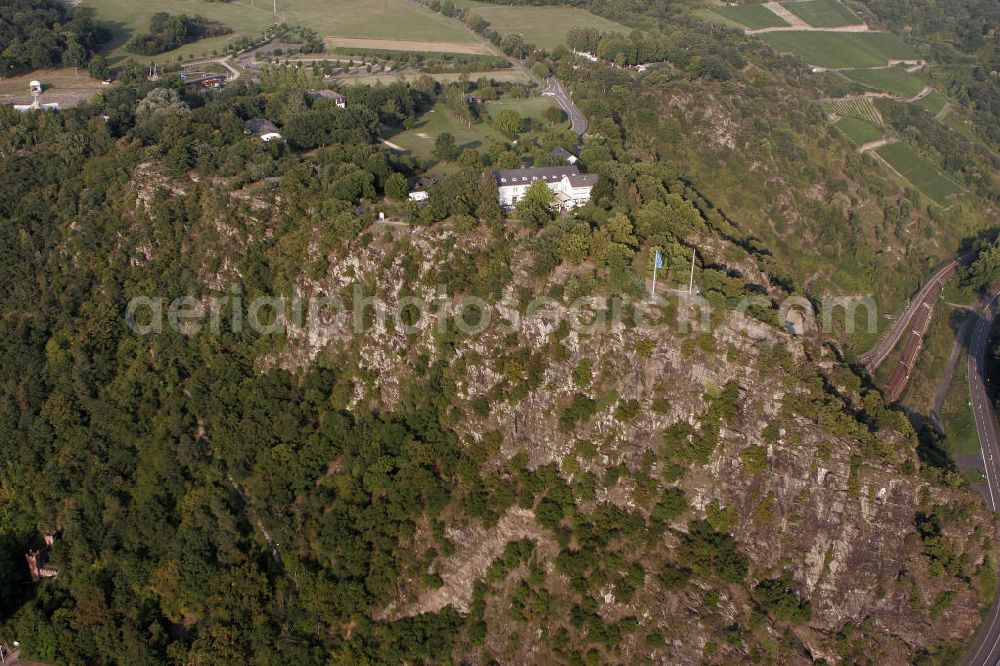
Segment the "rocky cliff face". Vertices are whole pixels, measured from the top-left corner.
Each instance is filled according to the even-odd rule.
[[[294,369],[330,358],[351,369],[350,408],[392,410],[403,398],[407,386],[423,381],[421,365],[443,359],[454,387],[455,427],[466,446],[484,446],[484,468],[503,477],[515,456],[530,470],[552,464],[568,484],[593,487],[576,498],[581,516],[611,505],[650,522],[644,547],[624,552],[611,545],[613,559],[638,563],[643,571],[634,594],[617,597],[610,579],[599,583],[595,613],[608,622],[636,622],[616,652],[620,663],[737,663],[769,658],[780,663],[841,662],[904,663],[942,641],[963,642],[972,638],[993,572],[988,554],[995,528],[971,492],[938,484],[921,472],[909,424],[863,426],[850,414],[863,399],[855,389],[831,389],[831,375],[845,372],[817,340],[797,337],[734,311],[719,308],[686,331],[674,321],[678,304],[653,309],[672,322],[653,331],[625,323],[571,329],[553,314],[521,318],[518,332],[493,328],[456,338],[448,359],[439,350],[441,309],[406,332],[393,314],[413,295],[430,302],[440,293],[434,280],[464,252],[488,247],[488,231],[445,224],[430,228],[375,227],[331,258],[324,275],[300,275],[297,285],[304,298],[324,294],[350,304],[356,284],[383,302],[389,313],[358,333],[351,318],[320,317],[321,326],[290,326],[286,342],[260,355],[260,367]],[[582,598],[555,562],[561,550],[577,548],[577,540],[561,543],[536,517],[538,506],[528,502],[486,521],[457,513],[448,516],[443,538],[452,545],[432,560],[426,572],[441,582],[428,588],[415,577],[401,585],[399,597],[378,614],[390,620],[452,606],[464,613],[479,612],[488,628],[478,645],[509,664],[545,660],[550,627],[529,613],[510,619],[518,584],[545,591],[547,614],[568,616]],[[729,532],[750,566],[741,585],[696,573],[682,589],[666,588],[658,574],[673,558],[693,520],[706,519],[720,532]],[[512,321],[526,301],[573,281],[572,270],[537,281],[527,271],[528,246],[516,246],[511,279],[493,313],[496,322]],[[763,606],[755,584],[789,574],[795,596],[812,607],[807,620],[791,621]],[[531,562],[517,564],[478,601],[474,588],[512,543],[527,539],[536,544]],[[659,497],[672,488],[683,491],[686,507],[658,523],[652,519]],[[710,440],[705,457],[677,465],[673,447]],[[732,413],[716,425],[707,415],[728,387]],[[455,656],[474,662],[484,659],[482,650],[463,644]],[[237,243],[229,256],[212,256],[215,266],[239,265]],[[948,517],[930,530],[917,530],[922,515]],[[706,245],[719,261],[733,248],[717,240]],[[589,401],[583,418],[566,417],[579,397]],[[425,546],[434,543],[429,526],[414,539]],[[317,260],[316,244],[306,244],[304,262]],[[603,315],[605,304],[590,308],[587,320]]]

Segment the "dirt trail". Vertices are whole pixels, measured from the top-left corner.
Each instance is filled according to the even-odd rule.
[[[889,137],[885,137],[880,139],[863,144],[856,150],[859,154],[878,149],[886,145],[897,143],[897,139]]]
[[[785,8],[778,2],[766,2],[762,5],[771,11],[789,24],[790,27],[796,29],[808,29],[811,27],[797,16]]]
[[[931,94],[935,90],[930,86],[925,86],[918,94],[910,98],[902,100],[908,103],[916,102]]]

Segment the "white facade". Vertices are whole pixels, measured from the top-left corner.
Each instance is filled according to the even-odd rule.
[[[576,166],[566,166],[496,171],[493,176],[498,188],[498,199],[501,206],[508,208],[517,204],[524,196],[530,186],[538,180],[544,181],[549,189],[556,194],[556,206],[564,211],[582,206],[589,202],[593,186],[596,182],[597,176],[593,174],[581,174]]]
[[[281,134],[277,132],[269,132],[257,136],[264,142],[268,142],[276,140],[280,140],[283,138]]]
[[[429,197],[427,191],[421,190],[417,190],[419,191],[410,192],[408,196],[409,199],[416,202],[420,202],[427,201]]]
[[[13,105],[14,110],[23,113],[27,113],[34,110],[57,111],[61,109],[59,103],[36,103],[27,105]]]

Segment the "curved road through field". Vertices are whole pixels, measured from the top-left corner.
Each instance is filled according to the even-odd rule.
[[[984,382],[989,336],[996,313],[996,304],[1000,295],[999,291],[987,304],[977,322],[971,338],[968,360],[968,375],[971,405],[981,446],[981,450],[987,482],[989,503],[993,511],[997,511],[1000,498],[1000,439],[993,408]],[[964,661],[965,666],[996,666],[1000,661],[1000,595],[994,601],[991,609]]]

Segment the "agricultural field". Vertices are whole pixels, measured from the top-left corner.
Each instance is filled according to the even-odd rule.
[[[514,6],[477,2],[473,0],[456,0],[455,5],[463,8],[469,7],[491,24],[492,28],[502,35],[508,33],[521,33],[525,41],[545,49],[551,49],[566,43],[566,37],[570,29],[575,27],[596,29],[603,32],[614,32],[629,33],[630,29],[622,25],[597,16],[579,8],[556,6]]]
[[[849,79],[874,90],[886,92],[900,97],[911,98],[921,92],[925,85],[925,81],[920,75],[908,72],[901,65],[883,68],[871,69],[860,69],[844,70],[839,73]]]
[[[830,69],[847,69],[885,66],[891,60],[918,59],[918,55],[896,35],[891,33],[867,32],[779,31],[759,35],[781,52],[789,52],[799,56],[812,65]]]
[[[881,126],[883,122],[880,114],[871,99],[866,97],[857,97],[826,100],[822,103],[824,110],[843,118],[853,118],[867,122],[873,125]]]
[[[851,117],[843,117],[834,125],[859,146],[882,138],[883,134],[882,129],[866,121]]]
[[[729,20],[744,26],[749,29],[760,29],[772,27],[788,27],[790,24],[769,9],[759,4],[748,4],[733,6],[712,6],[711,11]]]
[[[863,24],[860,19],[837,0],[796,0],[798,1],[780,2],[781,6],[797,16],[810,26],[817,27],[836,27]]]
[[[881,147],[876,152],[898,172],[918,189],[933,200],[942,205],[948,205],[948,196],[959,193],[961,189],[952,181],[940,173],[936,167],[915,153],[903,143],[897,143]]]
[[[94,10],[97,18],[112,23],[114,35],[107,51],[112,63],[134,56],[121,48],[134,33],[146,31],[151,15],[158,12],[198,14],[222,23],[233,30],[234,34],[199,41],[155,57],[159,62],[209,55],[215,50],[220,50],[238,34],[256,35],[270,25],[281,22],[309,27],[325,37],[410,40],[431,42],[470,43],[474,41],[472,36],[456,23],[405,0],[278,0],[278,14],[273,13],[271,1],[265,0],[241,0],[230,2],[203,2],[193,3],[189,0],[159,0],[149,3],[132,0],[82,0],[81,6]],[[149,57],[138,57],[147,62]]]

